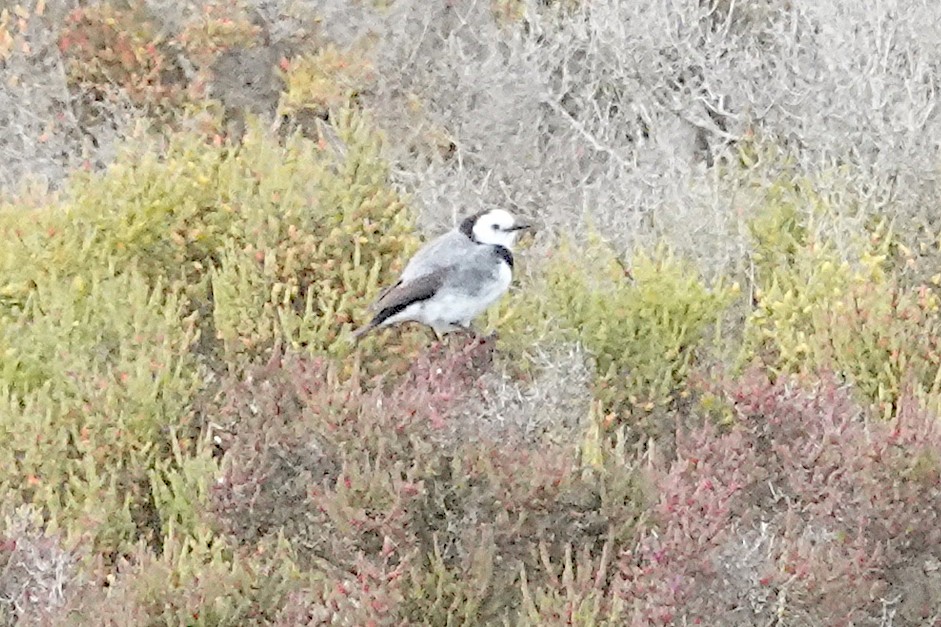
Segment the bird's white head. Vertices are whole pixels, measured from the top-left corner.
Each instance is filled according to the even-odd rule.
[[[530,228],[530,224],[521,220],[508,211],[501,209],[492,209],[466,218],[461,224],[460,229],[463,233],[478,243],[490,245],[501,245],[511,250],[519,231]]]

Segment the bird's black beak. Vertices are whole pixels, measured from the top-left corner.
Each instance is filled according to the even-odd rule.
[[[533,224],[526,222],[518,222],[511,227],[507,230],[516,231],[528,229],[532,228]]]

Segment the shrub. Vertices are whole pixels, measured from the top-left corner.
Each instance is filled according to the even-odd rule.
[[[76,537],[87,538],[99,551],[125,551],[140,537],[149,537],[149,521],[153,509],[148,472],[174,446],[191,446],[191,401],[201,386],[192,349],[196,336],[194,319],[183,314],[184,303],[177,293],[164,294],[159,284],[152,289],[140,273],[112,274],[101,272],[67,282],[44,281],[32,291],[22,310],[1,319],[0,338],[3,344],[0,390],[4,407],[0,421],[4,444],[0,451],[0,492],[5,503],[32,503]]]
[[[335,354],[347,354],[350,344],[344,331],[358,325],[363,316],[363,296],[371,296],[398,270],[415,243],[402,203],[385,185],[387,174],[379,157],[379,143],[362,123],[348,117],[338,130],[347,147],[343,161],[333,162],[332,153],[322,151],[313,143],[296,135],[290,143],[281,168],[273,157],[280,151],[267,140],[248,136],[242,144],[252,161],[230,163],[223,173],[243,186],[227,205],[242,218],[231,227],[229,244],[212,279],[214,294],[220,298],[215,304],[215,322],[229,359],[246,350],[230,340],[239,337],[242,322],[260,330],[275,328],[288,340]],[[247,298],[249,305],[241,310],[239,298]],[[252,341],[243,335],[238,341]],[[372,337],[365,345],[378,341]],[[309,170],[310,163],[320,166]]]
[[[564,244],[548,264],[543,285],[530,286],[519,307],[518,321],[510,320],[510,328],[517,324],[527,324],[526,337],[538,337],[547,332],[550,342],[553,334],[544,329],[555,326],[584,344],[597,362],[596,396],[612,411],[625,413],[625,420],[646,418],[654,409],[663,409],[688,392],[684,386],[710,326],[715,324],[734,294],[734,289],[721,283],[707,285],[692,268],[663,249],[636,255],[628,266],[623,264],[605,244],[594,239],[578,257],[568,244]]]
[[[867,422],[848,389],[827,378],[807,390],[783,380],[773,384],[758,372],[725,387],[724,393],[735,409],[739,423],[723,432],[707,424],[680,438],[676,462],[655,464],[651,477],[660,494],[654,515],[635,549],[621,554],[622,583],[619,592],[634,608],[637,623],[768,621],[774,614],[813,624],[853,624],[881,612],[880,596],[890,597],[893,571],[938,550],[938,507],[941,496],[941,472],[936,453],[941,440],[936,417],[923,411],[909,398],[890,422]],[[901,584],[896,592],[909,593]]]
[[[261,29],[253,23],[245,6],[241,3],[228,0],[211,0],[201,3],[194,3],[191,14],[186,15],[176,40],[196,66],[202,69],[208,68],[219,55],[230,49],[241,47],[249,47],[260,42]]]
[[[756,305],[746,324],[746,342],[742,353],[744,360],[758,360],[775,373],[808,373],[819,369],[839,371],[885,417],[892,416],[905,393],[913,392],[937,408],[941,379],[936,365],[941,333],[941,315],[938,310],[938,298],[928,286],[905,287],[889,271],[886,254],[896,241],[884,225],[876,225],[869,234],[838,244],[821,233],[814,215],[802,214],[793,204],[794,198],[772,198],[766,214],[752,224],[757,245],[755,256],[757,271]],[[816,213],[829,211],[826,207],[817,207]]]
[[[76,174],[68,191],[36,208],[4,207],[0,213],[0,230],[8,243],[0,253],[0,429],[6,446],[0,448],[0,492],[7,503],[32,503],[73,538],[87,539],[93,552],[125,554],[141,539],[159,546],[171,529],[184,536],[200,531],[200,502],[216,468],[195,439],[207,416],[198,413],[197,402],[212,378],[207,368],[237,371],[277,339],[320,352],[347,355],[350,346],[343,332],[362,309],[365,293],[374,292],[413,244],[403,206],[387,187],[378,141],[361,119],[339,116],[334,121],[348,148],[342,160],[301,136],[288,137],[284,145],[254,129],[239,148],[208,143],[196,134],[175,134],[160,153],[151,143],[136,154],[129,151],[104,175]]]
[[[285,115],[297,115],[303,113],[321,116],[325,116],[331,111],[339,111],[351,106],[358,92],[368,85],[372,78],[372,69],[367,59],[339,52],[334,46],[326,46],[313,54],[300,57],[285,64],[284,73],[286,88],[280,103],[280,112]]]
[[[907,395],[914,394],[929,407],[937,411],[941,406],[941,369],[939,363],[941,344],[941,319],[938,297],[925,287],[905,288],[890,280],[884,285],[862,284],[853,286],[845,299],[838,301],[825,311],[817,312],[820,335],[817,360],[826,366],[839,369],[864,397],[876,407],[879,415],[887,419],[901,410],[900,405]]]
[[[816,312],[830,308],[832,303],[843,298],[852,285],[884,279],[881,263],[885,259],[882,242],[874,246],[857,235],[839,243],[833,240],[836,229],[828,229],[827,221],[833,218],[834,209],[804,186],[795,191],[784,182],[770,186],[765,192],[763,209],[750,224],[754,247],[755,280],[754,293],[755,306],[747,325],[744,352],[745,360],[757,357],[773,371],[792,372],[808,364],[816,328],[815,322]]]
[[[653,522],[642,533],[636,546],[621,554],[622,579],[618,591],[631,611],[633,625],[651,624],[668,625],[684,617],[718,620],[721,600],[712,597],[722,589],[713,578],[711,555],[726,539],[734,527],[734,522],[748,515],[742,492],[754,488],[760,466],[753,444],[745,433],[739,431],[724,435],[708,424],[686,437],[678,437],[676,462],[657,471],[653,479],[658,501],[653,511]]]
[[[392,11],[383,3],[349,6],[344,1],[318,4],[324,36],[342,48],[367,37],[378,81],[362,98],[394,138],[394,162],[403,184],[419,198],[432,225],[449,220],[457,198],[486,206],[513,203],[532,208],[554,229],[580,229],[586,216],[625,250],[662,235],[706,268],[737,268],[748,245],[740,235],[750,211],[755,182],[774,176],[776,168],[760,161],[742,175],[730,174],[725,165],[736,160],[739,146],[760,137],[778,145],[799,177],[811,180],[820,196],[849,200],[856,209],[875,216],[902,215],[933,224],[932,239],[937,235],[937,158],[930,138],[938,136],[937,95],[928,86],[938,58],[935,25],[941,23],[939,6],[839,2],[786,6],[767,0],[747,4],[691,0],[670,4],[608,0],[588,2],[482,2],[457,12],[453,5],[399,0]],[[449,149],[443,159],[435,154],[440,143],[414,141],[432,128]],[[900,44],[887,55],[879,53],[889,32]]]
[[[446,425],[490,362],[490,347],[472,341],[469,345],[419,354],[405,375],[343,383],[335,365],[289,355],[282,370],[274,363],[225,392],[228,435],[222,435],[224,477],[213,493],[219,528],[235,541],[251,543],[280,533],[298,549],[300,562],[331,574],[332,590],[313,590],[310,599],[293,606],[288,615],[321,616],[330,610],[360,621],[468,624],[510,618],[522,609],[521,567],[527,569],[527,593],[541,600],[535,611],[566,592],[548,583],[544,559],[563,564],[566,544],[582,546],[580,560],[600,560],[604,550],[609,556],[630,532],[640,497],[630,472],[622,468],[583,476],[567,445],[545,444],[530,449],[494,442],[485,437],[451,439]],[[588,607],[604,592],[607,581],[578,588]]]
[[[289,594],[306,584],[306,579],[298,573],[289,548],[282,544],[272,543],[248,551],[227,545],[223,540],[209,536],[190,537],[170,534],[167,538],[161,554],[156,556],[146,549],[140,549],[121,561],[115,573],[103,574],[110,585],[83,589],[81,596],[76,596],[55,615],[56,620],[72,625],[96,625],[181,624],[197,626],[271,625]]]
[[[0,164],[0,188],[6,191],[20,190],[27,184],[37,183],[41,187],[57,186],[71,168],[77,167],[86,159],[93,159],[110,148],[112,138],[99,133],[94,137],[99,142],[93,147],[78,125],[71,104],[71,93],[68,79],[63,71],[57,36],[61,23],[55,3],[6,3],[0,13],[0,59],[5,77],[0,86],[0,125],[6,130],[0,137],[0,148],[6,156]]]
[[[571,544],[567,545],[563,557],[554,563],[541,545],[542,568],[548,576],[548,581],[540,588],[533,589],[529,584],[525,569],[521,576],[523,607],[518,625],[612,626],[625,624],[627,613],[621,598],[607,592],[607,582],[611,579],[612,543],[609,539],[599,556],[595,557],[587,547],[583,547],[576,553]]]
[[[342,351],[341,333],[361,310],[360,298],[393,273],[414,244],[403,205],[386,186],[386,169],[379,157],[380,142],[361,118],[338,116],[335,123],[347,149],[342,160],[303,137],[291,136],[282,147],[255,127],[237,150],[230,146],[207,144],[194,134],[175,135],[161,155],[145,142],[137,155],[129,152],[104,175],[78,175],[64,204],[35,211],[36,226],[24,229],[14,206],[9,208],[0,223],[12,242],[0,255],[5,302],[23,304],[32,286],[52,276],[69,280],[98,267],[135,265],[151,281],[162,279],[164,286],[183,289],[195,308],[213,310],[218,328],[213,330],[206,315],[199,318],[205,333],[219,333],[229,356],[247,351],[237,340],[242,319],[261,329],[277,329],[291,340]],[[241,303],[240,290],[253,289],[253,294]],[[218,292],[218,300],[210,307],[209,290]],[[258,320],[258,307],[266,308],[266,318]],[[241,283],[251,276],[262,277],[250,285]],[[245,338],[252,347],[259,338]],[[260,296],[262,305],[250,304]]]
[[[156,26],[144,10],[142,3],[130,3],[134,8],[120,9],[107,2],[74,9],[68,17],[59,37],[59,48],[63,55],[68,75],[73,88],[82,94],[86,113],[96,116],[102,113],[94,110],[102,105],[97,101],[118,102],[120,98],[127,97],[134,105],[144,108],[150,115],[165,116],[185,103],[185,87],[181,70],[164,48]]]
[[[88,159],[59,194],[30,190],[0,208],[0,510],[0,622],[30,624],[488,624],[551,625],[931,623],[939,615],[941,339],[936,269],[914,268],[914,256],[936,252],[936,180],[936,8],[851,3],[607,2],[361,3],[212,1],[199,3],[86,3],[76,10],[43,1],[0,11],[0,125],[6,162],[0,183],[32,171],[57,179],[65,164]],[[535,206],[549,231],[593,220],[618,249],[591,239],[584,255],[569,242],[528,275],[524,253],[516,274],[533,278],[489,312],[500,340],[420,349],[426,338],[406,327],[371,335],[353,350],[347,332],[370,316],[364,305],[397,272],[417,243],[398,188],[414,190],[430,224],[475,205]],[[752,264],[755,282],[745,325],[739,382],[722,381],[718,361],[735,341],[734,287],[699,275]],[[278,135],[250,117],[236,142],[222,137],[247,111],[269,116],[277,111]],[[133,119],[142,123],[105,172],[90,172],[112,158],[109,135],[123,135]],[[663,238],[683,254],[647,247]],[[376,134],[372,119],[391,132],[391,143]],[[913,223],[881,224],[889,212]],[[517,432],[540,421],[546,432]]]

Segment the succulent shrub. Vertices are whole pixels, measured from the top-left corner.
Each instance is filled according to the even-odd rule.
[[[579,627],[624,625],[629,614],[621,597],[607,592],[606,583],[612,576],[614,556],[612,549],[614,543],[609,540],[600,555],[593,556],[587,547],[577,548],[567,544],[562,557],[554,560],[543,551],[541,555],[542,561],[536,568],[549,575],[545,584],[538,587],[531,587],[525,570],[521,573],[520,582],[523,598],[522,610],[517,624],[521,626],[553,625],[569,625]]]
[[[837,368],[847,380],[852,381],[860,394],[875,406],[882,417],[887,418],[899,411],[901,399],[913,394],[929,407],[937,411],[941,406],[941,320],[938,296],[925,286],[915,288],[902,286],[894,280],[883,285],[863,284],[853,286],[845,300],[835,302],[830,310],[818,312],[821,334],[818,359],[828,367]]]
[[[89,159],[58,193],[30,192],[0,205],[0,550],[0,624],[445,624],[456,625],[857,624],[893,620],[927,625],[939,615],[941,339],[937,269],[912,260],[937,257],[935,153],[936,6],[901,11],[892,3],[758,3],[489,2],[270,3],[180,2],[158,15],[154,3],[21,3],[0,12],[0,60],[10,76],[0,84],[7,183],[33,170],[57,182],[66,165]],[[489,343],[418,349],[428,338],[405,327],[373,334],[352,350],[347,331],[370,316],[364,305],[399,271],[418,241],[393,181],[417,194],[431,225],[471,204],[535,204],[548,227],[574,227],[580,206],[626,251],[663,236],[683,257],[658,248],[622,264],[610,247],[593,240],[585,250],[563,245],[489,314],[500,352]],[[526,374],[514,359],[550,345],[583,345],[598,366],[593,394],[583,392],[582,432],[500,439],[481,423],[504,421],[499,405],[474,402],[482,386],[521,375],[497,394],[527,394]],[[710,271],[754,265],[754,281],[743,336],[717,334],[737,291],[724,282],[703,280],[686,257]],[[279,114],[279,135],[250,118],[237,143],[225,139],[219,108]],[[715,357],[741,348],[737,382],[725,380]],[[137,120],[140,128],[115,157],[107,134],[124,136]],[[384,144],[373,118],[393,137]],[[872,216],[897,215],[891,227]],[[682,400],[705,391],[698,406]]]
[[[621,554],[621,595],[632,610],[634,624],[760,623],[782,616],[806,624],[856,624],[881,612],[881,600],[906,591],[892,575],[911,561],[929,560],[938,551],[938,504],[941,497],[941,469],[937,454],[940,438],[936,416],[921,409],[912,397],[903,400],[902,409],[887,422],[866,420],[866,410],[855,403],[850,389],[829,376],[803,387],[789,379],[773,383],[760,372],[751,372],[736,382],[719,384],[720,392],[735,410],[736,424],[722,430],[708,422],[680,436],[675,461],[653,460],[650,477],[658,495],[651,517],[642,524],[637,545]]]
[[[855,384],[856,389],[886,417],[897,411],[899,399],[911,391],[936,408],[941,387],[941,371],[937,366],[938,349],[941,344],[941,318],[938,297],[930,284],[905,285],[889,265],[888,252],[898,242],[883,222],[847,240],[837,240],[831,231],[821,227],[820,215],[831,211],[826,205],[810,208],[794,206],[799,199],[793,196],[771,196],[765,213],[752,223],[756,269],[755,308],[747,320],[742,358],[747,362],[755,359],[775,373],[807,373],[819,369],[836,371]],[[811,206],[815,202],[811,193],[803,196]]]
[[[240,320],[247,320],[261,328],[277,328],[292,340],[340,350],[342,330],[361,314],[363,293],[375,294],[378,285],[400,266],[415,243],[403,203],[386,186],[387,173],[379,155],[380,141],[362,119],[351,115],[336,117],[337,133],[347,146],[342,158],[295,134],[282,145],[255,126],[239,147],[206,143],[196,134],[176,134],[161,152],[143,140],[136,153],[129,151],[105,175],[77,174],[65,201],[35,212],[36,227],[24,229],[13,206],[0,218],[0,224],[13,240],[0,257],[3,303],[23,304],[33,285],[52,275],[81,282],[88,268],[133,265],[150,281],[161,279],[165,286],[183,290],[194,308],[214,313],[214,319],[200,315],[201,328],[217,333],[229,353],[246,352],[257,338],[243,337],[248,346],[238,346]],[[243,290],[250,289],[267,304],[267,317],[259,321],[256,306],[238,301]],[[219,298],[210,305],[208,297],[214,290]],[[20,262],[26,255],[33,260],[28,265]],[[264,277],[253,283],[248,277]]]
[[[490,344],[475,343],[419,353],[405,374],[343,381],[338,364],[292,355],[254,372],[250,378],[226,383],[220,435],[223,474],[211,497],[219,531],[234,542],[253,544],[278,535],[297,549],[298,563],[330,575],[330,586],[311,588],[306,599],[298,598],[285,609],[286,616],[321,616],[333,610],[360,621],[448,624],[470,624],[545,612],[573,603],[606,611],[607,576],[588,577],[589,562],[605,572],[619,546],[630,536],[643,497],[625,461],[604,466],[604,472],[583,473],[567,445],[553,444],[525,447],[490,440],[449,437],[448,421],[475,388],[475,381],[490,365]],[[586,565],[577,588],[558,581],[559,566],[574,559]],[[579,545],[577,559],[566,553]]]
[[[810,348],[808,338],[814,334],[814,311],[829,307],[832,302],[843,297],[851,284],[878,279],[883,276],[879,263],[884,259],[858,238],[839,248],[821,223],[833,210],[804,186],[801,192],[794,192],[783,181],[765,191],[765,204],[749,225],[754,244],[753,258],[755,269],[753,301],[755,305],[746,334],[744,351],[746,358],[757,357],[773,369],[792,371],[806,363]]]
[[[120,8],[108,2],[75,8],[68,16],[59,36],[59,48],[65,61],[66,69],[72,88],[81,94],[85,113],[93,117],[107,115],[101,108],[101,101],[117,104],[125,97],[151,115],[165,116],[183,105],[186,98],[184,77],[173,56],[168,54],[156,24],[142,3],[130,3],[129,8]]]
[[[258,134],[247,134],[238,153],[243,156],[224,163],[218,173],[223,183],[232,185],[231,193],[222,198],[222,208],[239,217],[230,223],[226,245],[219,252],[221,260],[212,277],[215,328],[229,359],[241,354],[257,355],[257,340],[276,329],[287,341],[335,354],[346,354],[351,346],[345,331],[361,323],[366,315],[364,296],[370,297],[399,270],[416,243],[403,202],[387,186],[387,172],[379,155],[380,143],[360,119],[340,116],[338,135],[346,146],[343,158],[300,135],[293,135],[283,148]],[[245,329],[256,329],[258,334],[244,333]]]
[[[0,252],[0,401],[3,405],[0,492],[6,503],[35,505],[72,538],[81,538],[98,554],[122,555],[142,540],[159,547],[171,533],[189,537],[202,529],[198,512],[216,468],[198,437],[208,418],[197,405],[211,390],[212,370],[238,371],[277,341],[328,354],[348,354],[351,347],[344,334],[364,309],[365,295],[373,295],[414,244],[404,206],[388,188],[378,140],[364,120],[351,115],[333,120],[347,148],[341,157],[296,134],[281,142],[254,127],[239,147],[208,142],[200,133],[176,133],[162,146],[140,139],[105,173],[76,173],[66,191],[20,208],[15,200],[0,208],[0,231],[7,243]],[[382,357],[366,355],[366,367]]]
[[[251,47],[259,43],[261,29],[253,23],[243,3],[226,0],[210,0],[193,6],[184,20],[176,40],[196,66],[202,69],[208,68],[219,55],[230,49],[238,47]]]
[[[303,114],[325,116],[330,112],[345,109],[353,104],[358,92],[367,86],[372,79],[372,68],[367,57],[359,56],[354,53],[343,53],[334,46],[328,45],[311,54],[305,55],[284,63],[282,69],[286,87],[282,96],[279,109],[282,114],[298,116]]]
[[[53,619],[75,625],[185,624],[197,626],[271,625],[290,595],[309,581],[296,568],[290,548],[283,543],[272,543],[249,550],[228,544],[220,538],[169,534],[159,557],[142,547],[121,560],[116,572],[99,574],[107,579],[109,586],[85,586],[53,615]]]
[[[735,295],[735,288],[720,282],[709,284],[690,266],[663,248],[635,255],[628,264],[623,263],[606,244],[594,237],[577,253],[570,243],[563,242],[556,253],[547,260],[543,276],[533,283],[507,313],[509,331],[525,326],[525,335],[551,342],[566,337],[580,341],[593,356],[597,365],[596,395],[609,411],[622,412],[625,418],[643,418],[656,409],[668,407],[686,393],[685,384],[707,336]]]
[[[0,374],[0,393],[4,407],[0,423],[4,446],[0,447],[1,489],[3,502],[31,504],[45,512],[58,525],[102,551],[125,551],[139,538],[154,540],[151,524],[154,514],[149,474],[161,458],[171,457],[171,447],[193,447],[192,398],[202,386],[192,351],[197,334],[193,317],[184,314],[184,302],[177,292],[164,292],[160,284],[149,286],[142,274],[129,269],[122,275],[104,270],[67,281],[44,281],[32,289],[23,307],[0,318]]]

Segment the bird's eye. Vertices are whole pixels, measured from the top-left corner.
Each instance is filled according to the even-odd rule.
[[[499,230],[499,225],[495,224],[493,224],[492,227],[493,230]]]

